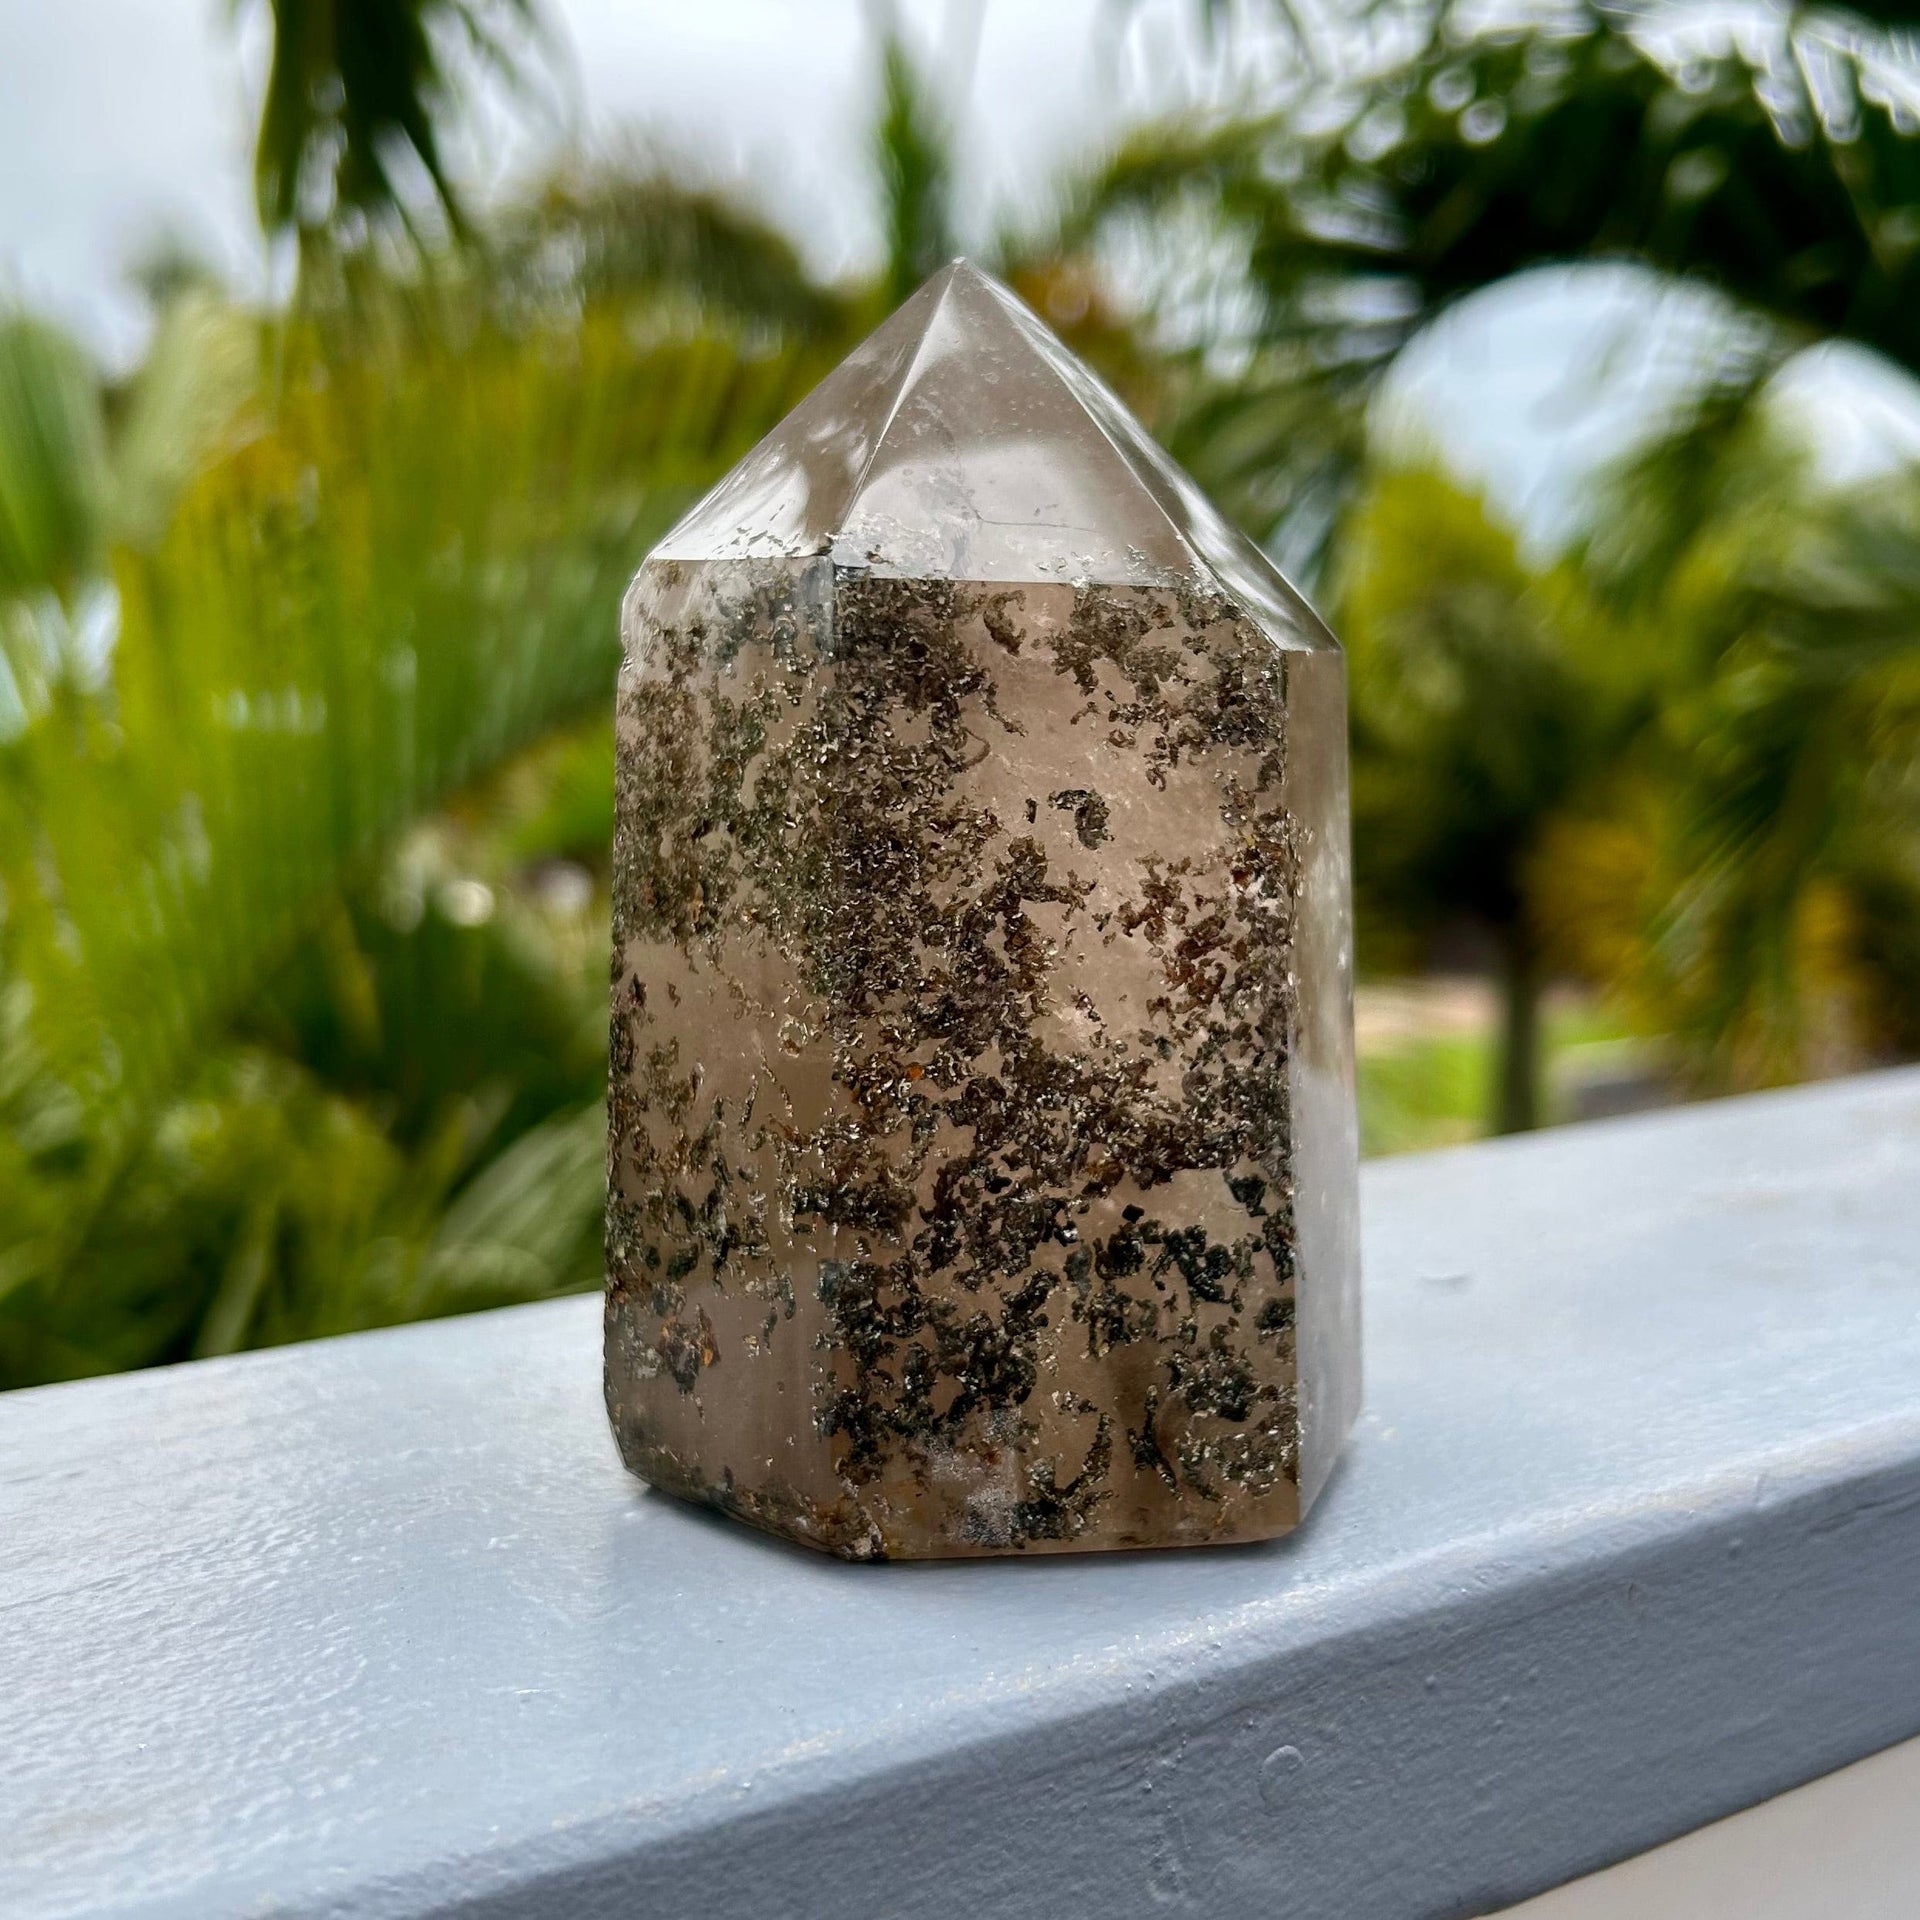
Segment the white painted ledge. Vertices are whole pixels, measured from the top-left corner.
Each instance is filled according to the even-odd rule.
[[[1268,1547],[1129,1557],[864,1568],[817,1559],[651,1496],[620,1473],[599,1410],[596,1303],[576,1301],[0,1399],[0,1915],[207,1919],[239,1915],[901,1920],[1196,1912],[1216,1920],[1397,1920],[1510,1906],[1920,1733],[1920,1073],[1908,1072],[1370,1167],[1365,1177],[1369,1408],[1321,1509],[1297,1537]]]

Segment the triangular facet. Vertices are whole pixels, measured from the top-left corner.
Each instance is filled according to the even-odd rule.
[[[961,260],[931,279],[823,382],[665,537],[656,557],[695,560],[831,553],[836,563],[888,575],[1002,582],[1076,582],[1213,587],[1235,600],[1281,645],[1316,648],[1334,645],[1324,625],[1254,543],[1226,522],[1109,390],[1006,287]]]

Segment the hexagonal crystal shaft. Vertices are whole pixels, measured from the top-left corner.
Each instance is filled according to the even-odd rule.
[[[1343,659],[1323,627],[1259,553],[1218,519],[1117,403],[1004,288],[959,265],[926,286],[661,543],[630,594],[619,712],[606,1394],[624,1458],[646,1480],[849,1557],[924,1557],[1246,1540],[1289,1529],[1325,1478],[1359,1398]]]

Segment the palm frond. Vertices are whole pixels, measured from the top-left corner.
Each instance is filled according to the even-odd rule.
[[[1650,992],[1700,1081],[1733,1087],[1802,1076],[1833,1052],[1833,1003],[1863,990],[1844,979],[1849,933],[1809,947],[1810,929],[1834,919],[1871,929],[1885,916],[1852,908],[1901,898],[1920,842],[1920,502],[1910,478],[1825,500],[1801,491],[1722,530],[1717,597],[1693,583],[1707,610],[1688,613],[1711,637],[1691,691],[1673,703],[1668,728],[1676,775],[1671,788],[1667,882],[1649,957]],[[1881,968],[1879,986],[1848,1015],[1861,1030],[1903,1030],[1915,1020],[1913,983]]]
[[[98,561],[107,533],[109,482],[106,427],[99,378],[79,348],[56,327],[23,314],[0,315],[0,602],[46,593],[67,600]]]
[[[514,74],[540,36],[534,0],[235,0],[236,10],[262,6],[271,18],[273,45],[255,152],[255,197],[265,231],[316,233],[347,218],[393,222],[416,232],[436,213],[460,233],[467,225],[463,204],[444,162],[440,134],[471,68]]]
[[[153,338],[140,368],[117,396],[112,436],[110,530],[115,538],[148,547],[163,534],[176,502],[260,390],[262,338],[256,322],[204,284],[188,284],[162,304]]]
[[[0,1208],[0,1262],[43,1274],[71,1270],[160,1113],[287,959],[317,937],[344,892],[371,884],[400,831],[567,720],[606,701],[615,662],[617,601],[637,557],[697,488],[786,410],[820,367],[806,344],[674,330],[637,346],[625,313],[595,306],[570,327],[508,327],[456,290],[404,295],[373,325],[363,301],[348,332],[301,321],[277,347],[278,397],[252,400],[248,431],[219,439],[154,541],[113,547],[106,677],[97,686],[55,676],[61,696],[0,745],[0,972],[44,1106],[81,1117],[57,1180],[54,1231]]]
[[[892,308],[954,254],[952,131],[928,79],[890,23],[880,42],[881,109],[872,138],[875,175],[881,191],[886,253],[880,291],[885,307]]]
[[[1408,58],[1340,92],[1255,117],[1187,117],[1138,130],[1077,190],[1062,238],[1087,247],[1144,228],[1164,237],[1196,222],[1231,245],[1239,284],[1206,332],[1243,354],[1283,349],[1304,368],[1365,374],[1384,368],[1410,337],[1452,302],[1537,265],[1628,257],[1715,286],[1794,340],[1848,337],[1920,370],[1920,251],[1901,236],[1920,231],[1920,143],[1912,135],[1914,101],[1896,49],[1866,40],[1810,42],[1788,64],[1719,43],[1657,57],[1622,16],[1575,13],[1517,29],[1436,31]]]
[[[1756,329],[1722,347],[1722,354],[1689,398],[1590,487],[1582,527],[1572,546],[1588,583],[1618,609],[1641,609],[1684,592],[1680,575],[1709,551],[1733,529],[1750,540],[1757,513],[1795,511],[1811,490],[1811,449],[1783,433],[1766,408],[1773,381],[1792,352],[1792,342],[1774,330]]]
[[[498,297],[531,315],[569,320],[592,307],[628,306],[644,311],[655,330],[666,321],[766,330],[778,336],[806,338],[836,335],[848,327],[847,302],[813,279],[791,238],[733,195],[691,175],[685,162],[638,155],[563,163],[495,224],[489,235],[489,274]]]

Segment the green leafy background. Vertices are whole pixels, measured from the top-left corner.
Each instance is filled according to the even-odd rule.
[[[152,344],[134,374],[110,382],[60,330],[22,310],[0,315],[0,1386],[29,1383],[462,1310],[599,1284],[610,694],[619,594],[652,539],[954,245],[957,100],[877,10],[872,178],[888,255],[865,281],[825,285],[757,208],[670,162],[571,158],[503,204],[469,207],[441,158],[444,126],[482,70],[537,90],[553,30],[515,0],[270,0],[274,53],[260,114],[257,206],[300,261],[291,302],[254,311],[189,266],[155,278]],[[1500,1008],[1492,1030],[1374,1049],[1362,1066],[1369,1142],[1380,1149],[1551,1117],[1568,1050],[1627,1048],[1676,1093],[1748,1087],[1920,1052],[1920,486],[1902,469],[1835,486],[1776,397],[1800,354],[1835,338],[1920,373],[1920,67],[1899,12],[1780,13],[1738,39],[1676,5],[1635,13],[1562,8],[1488,28],[1451,9],[1400,11],[1363,62],[1364,18],[1197,7],[1209,32],[1278,34],[1298,57],[1274,97],[1145,126],[1050,189],[1047,217],[1004,227],[988,260],[1104,372],[1227,509],[1303,576],[1349,642],[1354,692],[1356,872],[1365,968],[1398,976],[1466,955]],[[1434,447],[1410,448],[1381,431],[1379,394],[1400,356],[1459,301],[1537,267],[1621,261],[1713,292],[1719,318],[1686,402],[1590,490],[1575,534],[1543,555]]]

